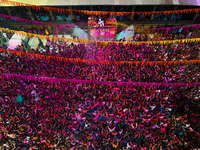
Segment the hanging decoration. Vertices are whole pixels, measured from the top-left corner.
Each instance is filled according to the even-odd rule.
[[[4,4],[18,6],[24,6],[28,7],[32,9],[48,11],[50,11],[50,10],[54,12],[63,13],[68,13],[72,12],[79,13],[86,15],[107,15],[109,14],[118,16],[122,16],[127,15],[125,16],[137,14],[140,15],[148,16],[152,14],[153,13],[157,15],[157,14],[161,14],[163,13],[164,15],[177,14],[194,13],[196,13],[200,11],[200,8],[189,9],[177,10],[166,11],[144,12],[125,12],[101,11],[93,11],[81,10],[69,9],[65,9],[50,7],[41,6],[29,4],[25,3],[15,2],[8,0],[2,0],[0,1]]]
[[[46,77],[30,76],[14,74],[4,74],[0,73],[1,78],[6,79],[12,80],[12,78],[15,78],[19,80],[23,79],[24,80],[29,80],[39,82],[45,82],[53,84],[53,83],[57,84],[58,83],[68,84],[69,82],[76,83],[81,84],[79,83],[88,84],[98,84],[109,85],[126,86],[124,85],[133,86],[147,86],[161,87],[159,86],[166,87],[175,87],[192,86],[199,86],[200,84],[200,83],[154,83],[136,82],[120,82],[108,81],[104,81],[86,80],[70,79],[54,78]]]
[[[51,60],[64,61],[77,62],[81,62],[89,64],[113,64],[117,65],[121,64],[131,64],[131,65],[135,64],[140,65],[138,64],[147,65],[153,65],[157,64],[162,65],[181,64],[193,64],[200,63],[200,60],[196,60],[178,61],[107,61],[97,60],[93,60],[70,58],[58,57],[54,56],[50,56],[39,54],[28,53],[24,52],[20,52],[13,50],[0,49],[0,53],[1,52],[8,54],[12,54],[17,56],[21,56],[34,57],[38,59],[45,59],[50,61]]]
[[[0,18],[8,19],[14,21],[25,23],[30,23],[34,25],[50,26],[54,26],[58,28],[59,27],[64,26],[68,28],[75,28],[75,25],[84,25],[87,23],[80,23],[68,24],[64,25],[54,24],[43,22],[35,21],[27,19],[20,18],[18,17],[10,16],[2,14],[0,14]],[[172,27],[160,28],[144,29],[126,29],[126,31],[133,31],[137,32],[148,31],[162,31],[166,30],[168,31],[170,30],[181,29],[198,28],[200,27],[200,24],[197,24],[193,25],[180,26]],[[118,23],[119,22],[115,23],[115,24],[128,28],[129,26],[123,23]],[[114,29],[119,32],[124,31],[124,29]],[[86,27],[81,27],[81,29],[89,29]]]
[[[131,44],[137,45],[146,44],[158,44],[158,43],[162,45],[163,44],[168,44],[177,42],[181,42],[185,43],[194,42],[200,41],[200,38],[186,39],[171,40],[155,41],[141,41],[137,42],[133,41],[132,42],[122,41],[101,41],[91,40],[87,40],[73,39],[60,37],[50,36],[36,34],[30,33],[19,31],[13,30],[2,28],[0,28],[0,29],[2,32],[11,33],[15,33],[22,36],[35,37],[42,39],[52,40],[56,41],[60,40],[70,42],[80,43],[85,44],[89,44],[87,43],[99,45],[106,46],[112,43],[119,44],[124,44],[122,45]]]

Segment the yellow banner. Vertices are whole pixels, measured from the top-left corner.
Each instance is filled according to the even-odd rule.
[[[96,45],[98,44],[106,46],[111,43],[122,44],[132,44],[139,45],[143,43],[146,44],[159,44],[157,43],[163,44],[179,42],[187,43],[191,42],[200,41],[200,38],[186,39],[172,40],[156,41],[143,41],[137,42],[133,41],[131,42],[123,41],[125,42],[119,41],[99,41],[85,40],[69,39],[70,38],[55,37],[51,36],[41,35],[30,33],[25,32],[21,31],[17,31],[3,28],[0,28],[0,29],[2,32],[11,33],[15,33],[22,36],[22,35],[24,36],[35,37],[43,39],[55,40],[56,42],[59,39],[65,41],[67,41],[72,42],[72,41],[76,43],[81,43],[85,44],[94,43],[94,41]]]

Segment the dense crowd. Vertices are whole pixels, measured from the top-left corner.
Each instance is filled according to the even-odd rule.
[[[193,32],[193,28],[191,27],[183,28],[179,27],[173,28],[175,29],[170,28],[162,29],[161,27],[157,27],[155,31],[155,29],[153,30],[137,30],[137,28],[136,27],[135,35],[129,40],[134,41],[153,41],[166,40],[170,40],[187,39],[194,38]],[[149,28],[151,29],[151,27]]]
[[[199,52],[199,42],[190,42],[186,43],[180,42],[161,44],[160,43],[154,44],[147,44],[149,43],[137,45],[133,44],[121,44],[111,43],[106,46],[99,46],[79,44],[69,44],[68,42],[58,41],[47,41],[46,45],[43,44],[39,45],[36,49],[32,49],[29,47],[25,49],[23,46],[18,46],[16,49],[17,51],[34,53],[38,54],[41,53],[47,55],[51,55],[61,57],[69,58],[73,58],[90,59],[89,55],[93,57],[91,58],[97,60],[122,61],[172,61],[195,60],[199,60],[200,55]]]
[[[144,150],[149,149],[155,150],[156,149],[190,149],[199,146],[199,117],[199,87],[182,87],[178,88],[172,87],[165,88],[159,87],[130,87],[126,86],[118,87],[114,85],[80,84],[69,83],[65,84],[60,83],[54,84],[50,84],[46,82],[36,82],[25,79],[7,79],[1,78],[0,91],[1,98],[0,103],[2,107],[0,107],[0,139],[0,146],[9,149],[17,149],[15,150],[25,149],[29,150],[66,149],[72,150],[77,149],[87,149],[91,150],[96,149],[140,149]],[[21,97],[22,101],[18,102],[17,98]]]
[[[47,149],[51,148],[58,149],[141,149],[188,149],[199,146],[199,115],[198,111],[199,107],[199,87],[170,87],[166,88],[162,87],[135,87],[111,85],[83,84],[70,83],[66,85],[61,83],[55,84],[50,84],[45,82],[36,82],[24,79],[5,79],[1,75],[0,94],[2,107],[0,109],[1,117],[0,121],[1,127],[1,146],[10,149]],[[146,65],[140,63],[136,65],[132,64],[122,64],[116,65],[114,62],[109,64],[91,64],[80,62],[75,62],[40,59],[23,56],[15,56],[9,53],[7,54],[1,53],[0,71],[4,74],[16,74],[57,78],[78,79],[86,80],[128,82],[163,82],[167,83],[180,82],[199,82],[199,64],[162,64]],[[187,45],[193,44],[191,53],[198,48],[198,42],[186,44]],[[77,46],[67,47],[73,49],[72,54],[80,47],[85,48],[83,44]],[[184,43],[178,43],[177,46],[184,45]],[[127,47],[122,45],[118,49]],[[18,103],[20,96],[22,101]],[[161,50],[158,46],[157,50]]]
[[[101,60],[110,60],[110,64],[96,64],[84,62],[64,61],[53,59],[39,59],[34,57],[18,56],[8,53],[1,53],[0,58],[0,74],[2,72],[0,88],[0,102],[2,107],[0,109],[0,147],[7,149],[43,150],[48,149],[68,149],[72,150],[77,149],[144,149],[142,150],[151,149],[191,149],[199,146],[199,115],[198,111],[200,107],[198,102],[200,90],[198,86],[191,87],[187,86],[181,87],[137,87],[110,85],[66,83],[57,83],[51,84],[44,81],[38,82],[25,79],[7,79],[3,78],[3,74],[14,74],[56,78],[89,80],[98,81],[133,82],[186,83],[199,83],[199,63],[187,64],[178,63],[146,64],[145,61],[187,60],[199,60],[199,42],[164,44],[143,44],[139,45],[129,44],[118,44],[112,43],[105,47],[101,46],[78,44],[71,44],[61,41],[47,41],[46,45],[39,47],[35,50],[20,45],[16,50],[25,52],[71,58],[86,58],[87,55],[93,55],[92,59]],[[124,63],[116,64],[115,61],[125,61],[123,60],[136,61],[142,61],[136,64]]]
[[[31,49],[29,45],[23,41],[16,49],[16,51],[25,52],[18,56],[10,51],[1,50],[0,59],[0,150],[47,150],[51,149],[56,150],[129,150],[188,150],[200,147],[200,111],[199,97],[200,99],[199,72],[200,67],[198,61],[200,57],[200,44],[198,41],[169,43],[162,44],[158,42],[153,44],[147,43],[139,44],[131,43],[111,43],[106,46],[98,43],[96,45],[88,44],[82,44],[74,43],[70,43],[60,40],[56,41],[48,39],[45,44],[40,40],[37,49]],[[137,29],[135,36],[128,40],[135,41],[152,41],[186,39],[194,38],[193,32],[193,28],[177,28],[173,30],[144,30],[140,33]],[[55,20],[59,21],[64,20],[82,20],[78,15],[74,18],[70,18],[60,13],[53,13],[52,17],[46,12],[37,13],[37,10],[31,11],[38,15],[28,13],[22,9],[22,15],[33,20],[44,21]],[[29,28],[22,26],[19,30],[43,35],[56,34],[54,28],[48,29],[44,27],[41,29],[33,27]],[[170,20],[169,15],[159,14],[154,14],[153,20]],[[133,19],[145,20],[150,18],[142,15],[135,15]],[[27,56],[26,53],[31,53],[45,55],[45,57],[33,57],[38,55]],[[119,16],[118,19],[126,20],[130,20],[132,16]],[[177,14],[172,20],[181,19],[183,15]],[[121,7],[120,10],[124,11],[132,7]],[[0,49],[6,49],[6,45],[0,44]],[[11,14],[17,10],[13,7]],[[8,37],[12,37],[12,33],[8,33]],[[68,58],[78,58],[78,61]],[[65,32],[72,32],[66,28]],[[192,60],[186,64],[185,60]],[[131,84],[131,82],[136,82],[139,84]],[[66,58],[68,59],[62,60],[58,58]],[[71,81],[63,79],[73,79]],[[67,14],[71,17],[73,14]]]
[[[153,82],[180,83],[184,83],[199,82],[199,63],[195,63],[191,65],[185,64],[155,64],[151,65],[147,64],[125,64],[127,63],[117,65],[113,63],[109,64],[98,64],[79,62],[75,62],[55,60],[41,59],[34,58],[23,56],[19,57],[15,56],[5,56],[3,53],[0,57],[1,58],[0,67],[0,73],[13,74],[30,75],[34,76],[53,77],[59,78],[76,79],[86,80],[105,81],[131,82]]]
[[[111,44],[106,47],[97,47],[95,53],[96,51],[96,59],[100,60],[103,59],[115,61],[165,61],[186,60],[199,59],[199,52],[198,54],[199,48],[199,43],[197,42],[185,43],[179,42],[181,43],[177,43],[169,44],[170,43],[164,44],[159,44],[161,43],[153,44],[142,44],[138,45],[128,44],[123,45],[121,44]]]

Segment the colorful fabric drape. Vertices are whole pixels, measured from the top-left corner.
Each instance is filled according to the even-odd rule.
[[[172,40],[156,41],[144,41],[136,42],[134,41],[130,42],[124,41],[126,42],[120,41],[104,41],[88,40],[83,40],[73,39],[58,37],[49,36],[41,35],[30,33],[19,31],[12,30],[3,28],[0,28],[0,29],[2,32],[11,33],[15,33],[22,36],[37,37],[37,38],[53,40],[58,41],[58,39],[65,41],[78,43],[89,44],[94,44],[98,45],[97,44],[106,46],[107,45],[111,43],[122,44],[129,44],[140,45],[144,43],[145,44],[159,44],[157,43],[163,44],[170,43],[181,42],[185,43],[194,42],[200,41],[200,38],[186,39]]]
[[[35,5],[33,5],[25,3],[15,2],[8,0],[2,0],[0,1],[4,4],[8,4],[16,6],[26,6],[33,9],[39,10],[50,11],[50,10],[54,12],[64,13],[68,13],[72,12],[79,13],[86,15],[107,15],[109,14],[118,16],[131,15],[137,14],[140,15],[148,16],[152,14],[153,13],[157,15],[157,14],[161,14],[163,13],[164,15],[175,14],[195,13],[200,12],[200,8],[189,9],[177,10],[164,11],[160,11],[152,12],[154,11],[148,12],[122,12],[104,11],[91,11],[83,10],[67,9],[55,8],[51,7],[47,7]]]
[[[52,84],[55,83],[62,83],[67,84],[69,82],[77,83],[90,84],[95,84],[112,85],[116,85],[121,86],[125,85],[132,86],[154,86],[161,87],[159,86],[168,87],[174,86],[172,87],[192,86],[199,86],[200,84],[200,83],[150,83],[132,82],[121,82],[101,81],[87,80],[69,79],[54,78],[46,77],[28,76],[24,75],[10,74],[4,74],[0,73],[0,78],[7,79],[17,78],[18,80],[22,79],[35,81],[42,82],[47,82]]]
[[[68,58],[52,56],[43,55],[39,54],[35,54],[23,52],[20,52],[12,50],[0,49],[0,52],[14,54],[12,55],[23,56],[34,57],[38,59],[54,60],[63,61],[77,62],[81,62],[91,64],[116,64],[114,65],[123,64],[143,64],[147,65],[147,64],[151,65],[160,64],[166,65],[175,64],[193,64],[200,63],[200,60],[196,60],[180,61],[145,61],[147,62],[141,61],[106,61],[94,60],[80,59]]]

